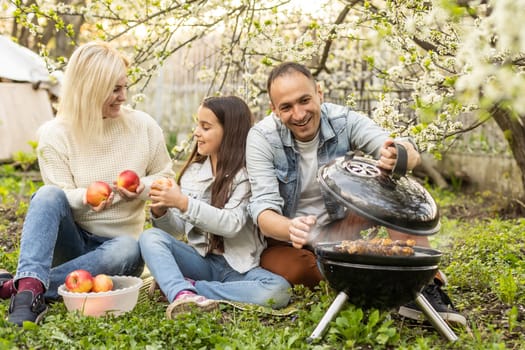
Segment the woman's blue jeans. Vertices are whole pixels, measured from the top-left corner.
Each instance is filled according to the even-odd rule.
[[[194,248],[159,229],[153,228],[142,233],[139,239],[140,248],[146,264],[162,290],[170,302],[174,300],[176,295],[183,290],[190,290],[211,299],[237,301],[269,306],[276,308],[287,306],[290,297],[289,290],[291,286],[284,278],[259,267],[254,268],[245,273],[240,273],[230,267],[222,255],[209,254],[205,257],[200,256]],[[194,287],[185,277],[196,280]]]
[[[36,278],[42,282],[46,290],[45,295],[46,299],[58,299],[57,288],[63,283],[68,273],[77,269],[83,269],[89,271],[94,276],[101,273],[112,275],[129,275],[140,276],[144,267],[137,240],[130,236],[124,236],[113,238],[97,236],[82,229],[75,223],[72,212],[64,192],[58,187],[46,185],[40,188],[32,197],[24,223],[22,233],[19,258],[15,281],[27,277]]]

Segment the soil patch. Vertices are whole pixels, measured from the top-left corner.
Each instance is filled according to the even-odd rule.
[[[452,219],[475,220],[490,217],[498,217],[502,219],[513,219],[525,217],[525,204],[522,200],[516,199],[510,199],[500,194],[487,191],[482,193],[464,194],[457,195],[457,200],[453,203],[440,206],[440,215]]]
[[[14,208],[4,206],[3,204],[0,204],[0,246],[7,252],[12,252],[18,246],[21,234],[23,222],[23,217],[19,216]]]

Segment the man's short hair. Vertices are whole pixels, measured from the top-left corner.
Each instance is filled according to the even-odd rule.
[[[273,68],[268,77],[267,84],[267,92],[270,97],[270,92],[273,81],[279,77],[295,72],[301,73],[309,79],[315,86],[315,80],[312,74],[309,69],[305,66],[299,63],[295,62],[284,62]]]

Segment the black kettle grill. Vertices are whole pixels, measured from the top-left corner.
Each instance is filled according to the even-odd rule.
[[[386,309],[396,308],[413,300],[432,325],[450,342],[459,339],[439,314],[421,293],[422,289],[433,279],[438,270],[438,264],[442,255],[438,250],[415,246],[413,256],[396,256],[352,254],[337,249],[338,242],[324,242],[314,244],[314,249],[321,272],[332,288],[340,292],[320,321],[308,340],[320,338],[328,325],[341,309],[347,301],[359,306]],[[319,169],[318,178],[321,188],[350,210],[376,224],[401,232],[416,235],[432,235],[440,230],[439,215],[436,203],[427,191],[416,181],[404,175],[404,170],[398,171],[400,167],[406,169],[406,151],[397,144],[398,150],[398,162],[404,161],[394,172],[388,173],[376,166],[376,160],[356,156],[352,153],[334,160]]]

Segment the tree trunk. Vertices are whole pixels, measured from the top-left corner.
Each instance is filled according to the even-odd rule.
[[[516,117],[511,115],[508,111],[498,106],[494,106],[491,111],[492,116],[500,128],[502,130],[509,145],[514,158],[521,172],[521,181],[524,189],[525,187],[525,116],[520,116]]]
[[[433,183],[441,189],[447,188],[448,184],[444,177],[434,165],[432,160],[432,156],[427,153],[421,153],[421,164],[416,167],[413,171],[414,175],[422,178],[427,177],[431,179]]]
[[[69,37],[64,29],[57,30],[55,21],[49,20],[46,25],[41,27],[44,33],[35,36],[26,26],[22,25],[16,21],[13,21],[11,29],[11,35],[17,38],[18,43],[23,46],[30,49],[38,54],[41,45],[45,46],[49,51],[51,57],[61,57],[59,56],[69,57],[75,48],[71,43],[72,41],[76,42],[79,36],[80,29],[84,22],[84,18],[79,15],[61,15],[65,26],[72,25],[74,32],[74,37]],[[19,6],[24,8],[26,11],[31,12],[31,6],[38,6],[36,0],[29,0],[24,4]],[[64,0],[62,3],[80,6],[85,6],[85,0]],[[35,26],[39,27],[36,15],[31,20]]]
[[[76,42],[79,36],[81,27],[84,22],[83,18],[79,16],[68,16],[66,15],[61,17],[67,25],[72,25],[75,34],[73,38],[69,37],[63,30],[56,33],[55,38],[55,49],[53,53],[56,58],[61,56],[65,57],[69,57],[72,53],[76,47],[70,43],[74,40]]]

